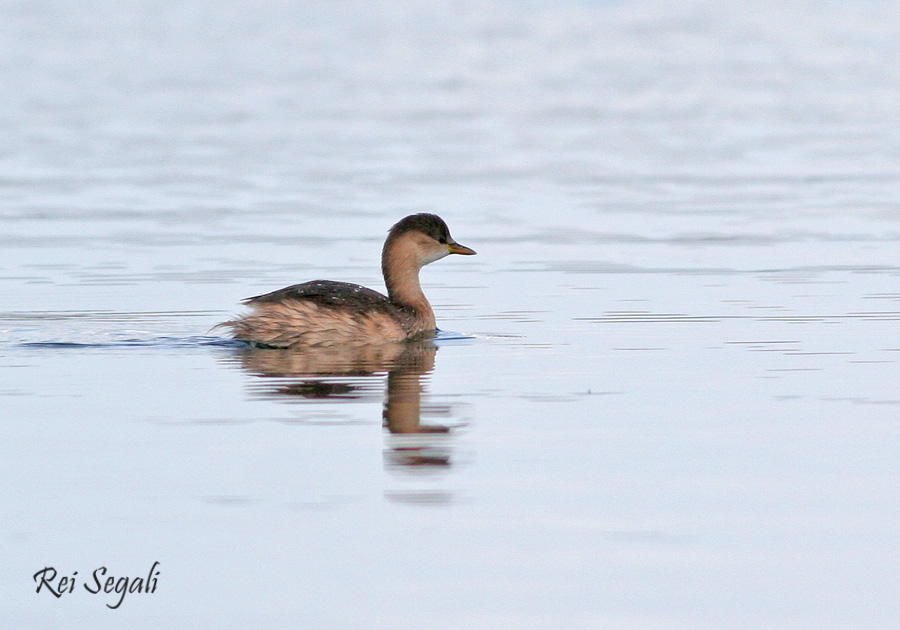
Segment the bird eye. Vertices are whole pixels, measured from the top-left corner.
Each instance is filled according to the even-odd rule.
[[[440,244],[446,244],[447,242],[447,241],[446,237],[442,236],[438,239]]]

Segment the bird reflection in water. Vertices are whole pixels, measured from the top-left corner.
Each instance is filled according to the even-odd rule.
[[[387,466],[412,467],[445,467],[451,465],[448,438],[451,428],[441,424],[421,424],[422,407],[421,400],[427,374],[433,371],[437,347],[431,341],[421,341],[367,346],[290,349],[266,349],[248,348],[239,355],[243,368],[257,376],[274,379],[263,390],[266,396],[325,401],[354,400],[369,398],[383,374],[387,373],[383,410],[383,425],[390,435],[385,453]]]

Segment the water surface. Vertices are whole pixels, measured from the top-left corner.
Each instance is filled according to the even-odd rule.
[[[776,3],[494,2],[434,7],[426,3],[148,3],[131,0],[78,9],[63,2],[2,4],[0,14],[0,291],[0,530],[2,627],[569,628],[892,628],[897,618],[900,402],[900,224],[898,6],[888,2]],[[436,342],[360,356],[253,351],[225,339],[212,327],[239,311],[240,298],[322,277],[380,287],[378,255],[387,228],[406,213],[438,212],[478,257],[450,257],[423,270],[423,281],[444,333]],[[114,575],[144,575],[160,561],[157,592],[119,598],[82,589],[100,565]],[[80,580],[72,594],[35,593],[33,574],[48,565]]]

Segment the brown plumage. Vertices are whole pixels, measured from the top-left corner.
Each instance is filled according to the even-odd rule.
[[[473,255],[474,251],[455,242],[443,220],[432,214],[416,214],[404,218],[391,228],[382,251],[382,269],[388,296],[359,285],[334,281],[318,280],[291,286],[242,301],[253,309],[251,313],[222,325],[230,328],[235,338],[266,346],[278,348],[316,346],[358,345],[405,341],[433,336],[436,328],[433,311],[419,284],[419,270],[425,265],[451,254]]]

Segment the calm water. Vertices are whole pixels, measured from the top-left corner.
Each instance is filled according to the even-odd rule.
[[[900,610],[900,451],[900,3],[871,1],[814,3],[530,2],[427,3],[139,2],[6,2],[0,4],[0,263],[0,626],[11,628],[647,628],[895,628]],[[438,212],[478,257],[445,259],[422,271],[444,335],[437,341],[386,354],[305,356],[249,351],[221,338],[212,326],[236,313],[241,298],[313,278],[331,278],[381,287],[377,260],[385,231],[398,218],[415,211]],[[156,593],[119,594],[88,594],[94,570],[146,580],[157,561]],[[35,593],[34,573],[48,566],[77,580],[73,594]]]

